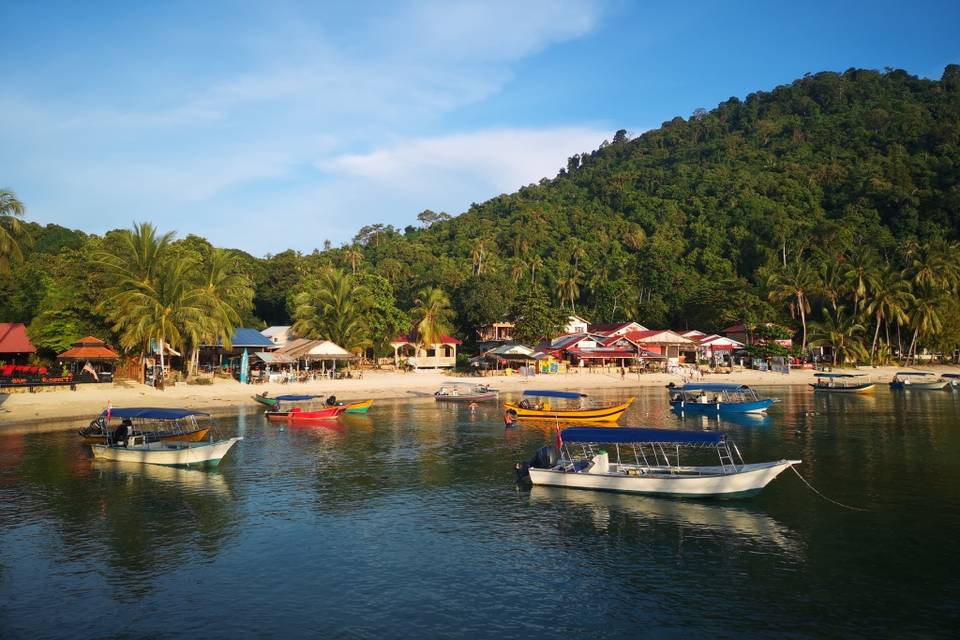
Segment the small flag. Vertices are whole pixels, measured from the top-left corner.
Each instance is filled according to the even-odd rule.
[[[111,404],[109,400],[107,401],[106,410],[106,418],[108,425],[109,423],[111,418],[112,410]]]
[[[563,442],[559,425],[556,425],[556,445],[558,453],[562,450]]]

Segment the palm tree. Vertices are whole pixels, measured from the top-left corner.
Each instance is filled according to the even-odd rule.
[[[806,353],[807,341],[807,330],[806,315],[810,310],[809,293],[816,288],[815,277],[811,269],[804,263],[797,261],[787,267],[771,274],[767,280],[768,298],[774,302],[789,301],[789,308],[791,316],[795,317],[799,313],[802,325],[802,352]]]
[[[483,262],[486,250],[486,242],[482,239],[478,239],[475,244],[471,252],[471,256],[473,263],[473,271],[474,275],[481,275],[483,272]]]
[[[347,249],[344,254],[351,266],[352,272],[355,275],[357,271],[358,264],[362,262],[364,257],[362,252],[358,246],[354,245]]]
[[[906,311],[912,303],[912,296],[909,283],[903,279],[899,273],[888,266],[877,272],[876,276],[871,279],[871,285],[867,293],[869,302],[866,307],[866,313],[875,317],[876,321],[876,326],[870,352],[870,360],[873,361],[876,350],[881,324],[887,327],[886,342],[890,344],[889,325],[890,320],[902,325],[909,321]]]
[[[126,281],[113,288],[114,294],[108,298],[111,310],[110,316],[114,324],[112,329],[120,334],[120,344],[125,350],[155,342],[160,355],[160,368],[164,369],[165,345],[181,349],[187,342],[196,343],[208,325],[203,290],[195,285],[192,275],[198,263],[188,257],[175,260],[167,260],[158,267],[155,278],[150,283]]]
[[[153,339],[159,346],[161,369],[164,364],[164,343],[175,345],[183,343],[180,328],[170,323],[182,321],[190,322],[192,332],[196,322],[202,322],[202,317],[194,317],[193,309],[197,302],[188,291],[195,288],[189,277],[195,262],[188,259],[180,261],[169,259],[170,245],[174,236],[173,231],[160,235],[151,223],[134,223],[133,230],[122,230],[114,237],[114,244],[96,254],[94,260],[104,268],[108,285],[102,301],[98,307],[114,324],[113,329],[120,333],[120,344],[126,351],[139,346],[142,359]]]
[[[918,340],[937,333],[941,331],[943,324],[943,319],[941,315],[941,310],[944,306],[943,302],[944,291],[930,284],[914,287],[914,295],[909,312],[910,324],[914,330],[910,346],[908,350],[908,360],[915,358]]]
[[[579,296],[579,292],[578,274],[574,271],[557,281],[557,293],[561,303],[561,309],[565,300],[570,302],[572,313],[576,314],[575,303],[575,299]]]
[[[19,233],[21,226],[19,218],[25,215],[25,207],[17,198],[13,191],[8,189],[0,189],[0,218],[3,222],[0,226],[0,273],[9,275],[11,258],[15,260],[22,260],[22,254],[18,243],[15,238],[15,234]]]
[[[294,297],[294,331],[307,338],[331,340],[349,351],[354,351],[366,345],[366,325],[360,308],[356,300],[360,289],[351,276],[337,269],[327,268],[316,279],[308,283],[305,289]]]
[[[823,309],[824,322],[811,324],[813,341],[810,343],[815,346],[832,345],[833,349],[833,366],[837,365],[838,361],[842,363],[847,360],[847,356],[851,355],[859,360],[866,358],[866,351],[860,336],[865,329],[863,325],[855,321],[854,316],[846,317],[844,305],[839,305],[834,316],[830,314],[827,309]]]
[[[535,255],[530,258],[529,262],[531,270],[531,283],[532,285],[536,283],[536,269],[543,267],[543,260],[539,255]]]
[[[417,353],[425,345],[431,345],[440,343],[443,335],[451,333],[454,313],[449,299],[442,289],[436,287],[421,289],[414,301],[416,306],[411,310],[411,315],[414,321],[417,338]]]
[[[191,372],[195,372],[199,355],[199,345],[204,342],[211,344],[219,342],[228,350],[231,346],[230,341],[237,327],[241,322],[240,312],[251,309],[254,292],[249,278],[238,271],[236,254],[232,251],[215,248],[204,263],[203,280],[198,284],[202,291],[205,311],[203,334],[200,341],[192,342],[193,350],[190,362]]]
[[[526,272],[526,268],[522,261],[518,260],[515,260],[511,269],[511,277],[514,282],[518,282],[522,279]]]
[[[843,279],[849,289],[853,294],[853,313],[859,312],[861,301],[866,294],[871,278],[875,277],[877,267],[875,254],[865,248],[852,254],[846,263],[843,272]]]
[[[845,285],[843,281],[843,270],[839,261],[828,259],[821,263],[820,267],[817,272],[817,290],[822,296],[828,300],[834,313],[836,313],[839,298],[843,295]]]

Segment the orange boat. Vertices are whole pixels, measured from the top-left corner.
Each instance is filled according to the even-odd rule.
[[[504,407],[517,418],[523,420],[548,420],[566,423],[616,423],[635,400],[632,396],[626,402],[610,406],[585,408],[581,407],[563,408],[553,408],[546,402],[531,400],[531,398],[544,398],[581,399],[587,395],[575,392],[527,390],[522,394],[526,397],[519,403],[508,402],[504,403]]]

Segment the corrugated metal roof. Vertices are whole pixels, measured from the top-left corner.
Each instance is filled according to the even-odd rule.
[[[254,328],[237,328],[231,340],[231,344],[233,348],[270,347],[276,347],[269,339]]]

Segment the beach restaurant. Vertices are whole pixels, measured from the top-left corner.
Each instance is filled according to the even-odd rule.
[[[70,349],[58,354],[57,359],[62,365],[66,365],[71,375],[75,380],[85,382],[109,382],[113,380],[115,365],[120,356],[103,341],[93,336],[88,336],[75,343]]]

